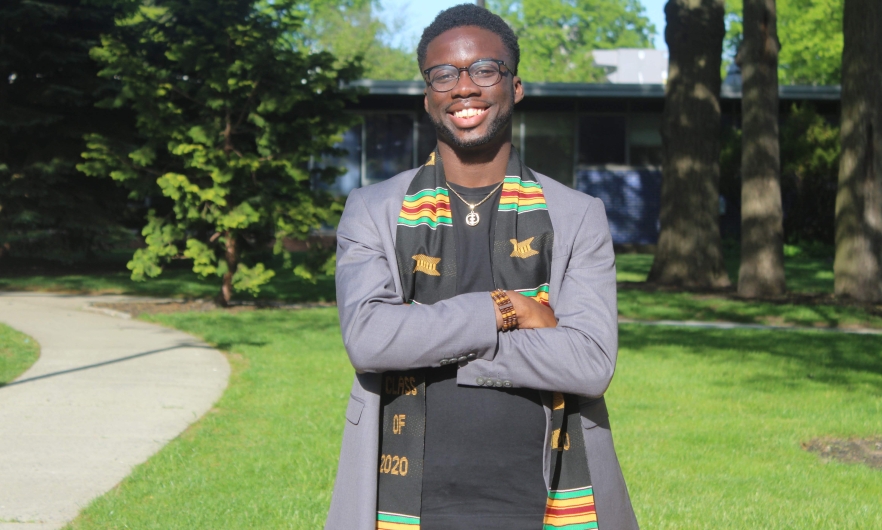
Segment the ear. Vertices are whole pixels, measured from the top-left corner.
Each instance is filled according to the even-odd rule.
[[[515,104],[516,104],[523,100],[524,96],[524,91],[521,79],[520,77],[515,75],[513,78],[514,100]]]
[[[429,112],[428,105],[428,88],[427,86],[425,90],[424,88],[424,109],[427,113]]]

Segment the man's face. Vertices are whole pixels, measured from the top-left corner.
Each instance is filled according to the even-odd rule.
[[[497,84],[489,87],[479,87],[472,81],[467,72],[463,71],[456,86],[448,92],[437,92],[427,85],[424,105],[438,133],[440,141],[461,149],[471,149],[490,144],[510,140],[510,126],[514,105],[523,99],[523,90],[520,79],[509,72],[505,73]],[[511,59],[499,36],[490,31],[472,26],[453,28],[441,34],[429,44],[423,70],[438,65],[449,64],[465,69],[478,59],[499,59],[511,65]]]

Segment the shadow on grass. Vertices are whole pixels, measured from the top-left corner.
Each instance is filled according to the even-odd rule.
[[[232,351],[241,346],[263,346],[279,338],[296,336],[306,330],[320,334],[339,334],[340,330],[335,308],[298,311],[296,318],[292,318],[292,312],[284,309],[262,309],[234,314],[221,310],[200,313],[188,312],[158,315],[144,315],[141,320],[160,322],[172,322],[175,328],[197,335],[213,346],[226,351]],[[259,335],[255,336],[255,330],[259,330]],[[334,317],[328,317],[329,311]]]
[[[726,321],[742,323],[774,325],[794,325],[810,327],[826,327],[830,328],[863,326],[882,327],[882,312],[879,307],[835,299],[830,295],[789,295],[780,299],[743,300],[731,293],[715,293],[707,294],[683,292],[674,292],[658,289],[651,285],[627,282],[621,284],[618,292],[619,312],[622,316],[642,320],[681,320]]]
[[[97,368],[118,363],[136,359],[155,354],[175,350],[181,348],[207,348],[206,346],[198,343],[182,343],[173,346],[139,353],[115,359],[55,372],[18,380],[8,383],[4,383],[0,382],[0,389],[7,387],[19,385],[45,379],[64,375]]]
[[[83,271],[76,274],[68,274],[61,270],[36,274],[17,274],[0,279],[0,290],[49,291],[82,294],[120,294],[166,298],[209,299],[216,297],[220,290],[220,278],[201,278],[183,265],[175,262],[176,266],[166,268],[159,277],[138,282],[131,280],[124,264],[118,266],[121,270],[90,273]],[[275,264],[276,275],[268,285],[262,287],[259,295],[255,297],[247,293],[235,293],[234,301],[277,301],[291,303],[335,301],[334,277],[323,276],[313,283],[295,275],[289,270],[281,268],[279,264]]]
[[[717,330],[674,328],[662,328],[653,326],[621,325],[620,330],[620,344],[623,349],[633,349],[645,354],[663,355],[661,346],[674,346],[678,352],[740,364],[770,362],[765,356],[785,361],[785,369],[775,372],[781,375],[771,375],[774,371],[758,370],[754,375],[738,382],[770,388],[780,385],[789,387],[818,382],[858,391],[870,386],[873,391],[882,393],[882,341],[876,336],[829,334],[812,332],[739,330]]]
[[[831,258],[827,258],[807,256],[791,256],[785,258],[785,273],[788,291],[799,293],[832,293],[834,286],[833,263]],[[616,255],[617,278],[618,282],[645,282],[653,262],[654,255],[650,254],[626,253],[620,253]],[[740,251],[737,245],[724,245],[724,257],[726,269],[733,286],[737,286],[740,263]]]

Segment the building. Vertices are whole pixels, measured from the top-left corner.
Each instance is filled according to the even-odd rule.
[[[526,98],[515,108],[513,141],[528,166],[567,185],[602,199],[606,206],[614,242],[621,244],[652,244],[657,240],[662,158],[661,118],[664,106],[664,86],[660,84],[622,84],[524,83]],[[346,133],[342,145],[349,155],[334,162],[348,170],[332,187],[337,193],[346,194],[352,189],[381,181],[422,163],[434,147],[436,139],[434,130],[423,109],[424,82],[420,81],[364,81],[357,83],[366,92],[350,110],[364,117],[362,123]],[[793,102],[812,101],[823,115],[838,116],[840,87],[782,86],[780,90],[782,112],[787,112]],[[739,124],[741,88],[735,84],[724,84],[721,95],[724,123]]]
[[[592,51],[595,65],[604,69],[609,83],[618,84],[665,84],[668,76],[669,53],[665,50],[621,48],[623,49],[598,50]]]

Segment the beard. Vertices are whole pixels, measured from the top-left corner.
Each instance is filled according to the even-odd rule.
[[[462,140],[455,135],[454,131],[430,114],[429,115],[439,137],[443,137],[449,143],[456,147],[465,149],[472,148],[488,144],[502,131],[510,124],[513,115],[514,103],[513,99],[508,109],[497,115],[489,125],[485,134],[477,138],[466,140]]]

